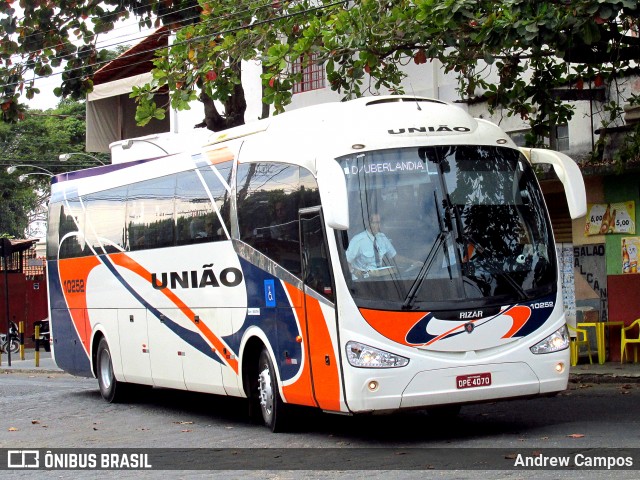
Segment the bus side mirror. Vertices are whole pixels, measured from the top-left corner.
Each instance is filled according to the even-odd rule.
[[[584,182],[581,172],[576,162],[566,155],[560,152],[546,149],[528,148],[519,148],[522,152],[529,160],[533,165],[538,164],[548,164],[552,165],[556,174],[564,186],[569,212],[572,219],[579,218],[585,216],[587,212],[586,193]]]
[[[349,214],[347,190],[345,175],[341,167],[336,161],[329,159],[330,160],[318,161],[317,178],[325,221],[329,227],[339,230],[347,230],[349,227]]]

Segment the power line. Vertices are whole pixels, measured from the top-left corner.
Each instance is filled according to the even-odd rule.
[[[131,13],[136,17],[143,17],[142,13],[139,15],[136,10],[140,11],[146,8],[151,8],[152,2],[150,1],[146,3],[146,4],[131,8]],[[50,33],[57,30],[50,30],[45,32],[40,31],[24,36],[23,41],[35,36],[39,35],[43,35],[45,36]],[[112,16],[118,16],[119,14],[114,11],[112,11],[100,16],[95,16],[91,18],[98,19],[105,19]],[[174,14],[194,7],[188,7],[186,8],[177,10],[163,15],[157,16],[157,18],[161,18],[164,16]],[[126,26],[119,26],[121,27],[116,27],[109,32],[114,31],[122,28],[126,28]],[[128,17],[130,12],[127,10],[121,12]],[[38,50],[29,52],[25,52],[23,55],[34,53]],[[100,33],[94,34],[96,36],[100,35]],[[72,42],[65,42],[65,44],[69,44]],[[27,17],[24,15],[23,19]],[[152,14],[154,12],[149,12]]]
[[[249,12],[261,0],[257,0],[251,4],[250,2],[245,10],[238,11],[233,11],[231,7],[230,7],[225,11],[234,12],[233,15],[227,15],[225,18]],[[130,40],[133,41],[144,39],[150,35],[144,35],[140,37],[131,38],[127,41],[117,42],[113,44],[101,45],[99,48],[104,49],[128,43]],[[192,17],[187,17],[175,23],[180,26],[186,25],[194,19],[200,18],[200,14]],[[36,53],[40,50],[36,49],[31,51],[23,52],[18,55],[14,54],[16,56],[25,57]],[[178,12],[190,9],[191,8],[186,8],[155,17],[158,19],[172,15]],[[72,53],[57,57],[57,59],[62,60],[73,58],[76,54]],[[260,10],[271,5],[266,3],[257,7],[256,10]],[[24,66],[26,62],[15,62],[14,66]],[[109,33],[121,28],[126,28],[124,25],[113,29],[108,32]],[[72,41],[67,41],[61,45],[74,45]],[[216,20],[223,18],[223,14],[213,18]],[[96,37],[100,35],[100,33],[94,33],[91,35]],[[96,48],[98,48],[98,39],[96,40]],[[35,36],[35,34],[31,34],[25,37]],[[95,18],[104,18],[105,16],[101,17],[99,16]],[[201,21],[193,24],[202,23]],[[121,37],[126,37],[126,35],[122,35]]]
[[[244,30],[251,30],[257,26],[274,23],[278,21],[310,13],[327,9],[331,7],[346,3],[348,0],[339,0],[328,4],[310,8],[303,10],[256,22],[246,25],[212,33],[172,44],[174,46],[187,45],[197,41],[219,36]],[[38,77],[40,79],[45,79],[71,72],[80,71],[88,66],[84,66],[70,69]],[[129,58],[147,53],[151,53],[167,47],[158,47],[137,52],[133,54],[119,56],[119,60]],[[107,64],[112,60],[104,60],[90,65],[94,67]],[[16,82],[12,83],[7,83],[0,86],[2,88],[18,85],[23,82]],[[147,62],[145,61],[127,64],[127,68]],[[262,8],[267,7],[265,3]],[[243,13],[249,10],[244,10]],[[147,38],[148,36],[140,37]]]

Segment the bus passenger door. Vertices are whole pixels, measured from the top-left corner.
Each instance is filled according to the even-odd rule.
[[[336,316],[334,282],[331,274],[326,237],[320,207],[300,210],[301,245],[303,276],[305,287],[305,316],[307,335],[307,354],[310,361],[313,393],[318,406],[324,410],[341,411],[341,385],[339,363],[339,351]]]

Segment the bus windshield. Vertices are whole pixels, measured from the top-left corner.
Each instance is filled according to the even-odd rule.
[[[350,229],[337,233],[343,271],[352,296],[360,307],[386,309],[444,310],[505,305],[529,300],[554,292],[556,287],[555,252],[552,234],[543,199],[532,169],[520,152],[511,148],[486,146],[436,146],[432,147],[390,149],[349,155],[337,159],[345,173],[349,197]]]

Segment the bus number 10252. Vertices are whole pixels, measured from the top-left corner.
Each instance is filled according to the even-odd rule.
[[[84,293],[85,289],[85,283],[83,279],[68,279],[63,282],[64,290],[68,293]]]

